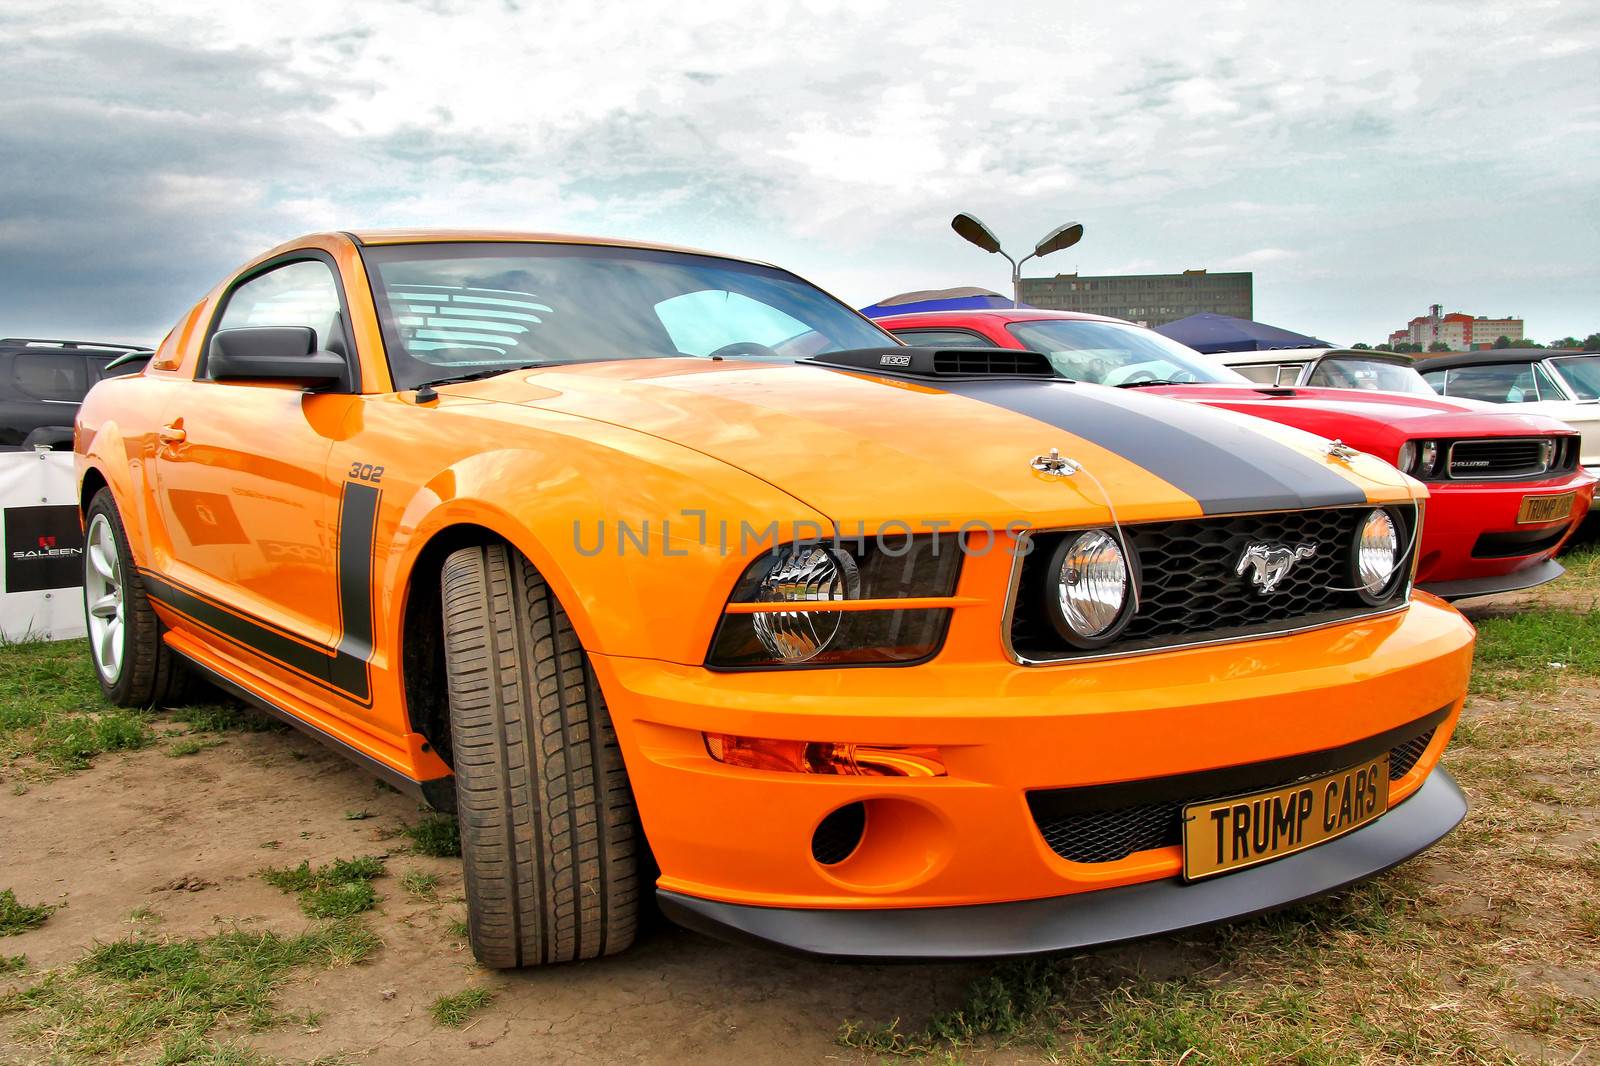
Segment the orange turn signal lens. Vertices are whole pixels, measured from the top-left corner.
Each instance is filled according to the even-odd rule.
[[[906,777],[945,777],[946,771],[936,747],[923,745],[870,745],[749,738],[717,733],[704,733],[706,750],[713,759],[727,765],[761,770],[841,776]]]

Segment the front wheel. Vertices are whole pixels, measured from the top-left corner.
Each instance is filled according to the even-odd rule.
[[[103,694],[110,702],[123,707],[148,707],[166,702],[178,696],[184,677],[179,659],[163,642],[161,624],[155,614],[133,561],[124,526],[109,489],[102,488],[94,495],[87,510],[84,555],[84,598],[90,653]]]
[[[445,655],[453,756],[471,941],[475,957],[487,967],[508,968],[571,961],[620,952],[633,942],[638,921],[640,836],[633,798],[604,700],[587,656],[550,587],[527,560],[504,544],[463,548],[448,556],[441,577]]]

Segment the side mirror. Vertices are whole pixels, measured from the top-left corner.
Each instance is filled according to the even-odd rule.
[[[220,330],[212,336],[207,355],[207,376],[214,380],[269,380],[291,382],[312,388],[346,383],[348,376],[346,358],[332,352],[316,350],[316,331],[308,327],[274,327],[260,326]]]

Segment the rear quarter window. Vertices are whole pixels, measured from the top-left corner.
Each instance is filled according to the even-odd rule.
[[[894,330],[895,335],[910,345],[941,348],[954,347],[993,347],[995,343],[974,333],[963,330]]]

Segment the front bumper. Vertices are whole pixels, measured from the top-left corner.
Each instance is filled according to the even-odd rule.
[[[976,607],[958,609],[945,650],[934,661],[913,667],[715,673],[698,667],[603,655],[591,656],[616,728],[644,830],[661,873],[657,887],[671,895],[759,908],[875,911],[1040,900],[1171,879],[1182,869],[1181,847],[1163,843],[1108,859],[1073,861],[1052,849],[1030,807],[1030,796],[1043,791],[1131,783],[1275,761],[1361,742],[1447,708],[1426,750],[1390,791],[1397,808],[1419,788],[1448,742],[1470,674],[1473,629],[1456,611],[1421,594],[1404,611],[1287,636],[1083,663],[1025,667],[1004,661],[997,614]],[[774,739],[936,747],[949,774],[930,778],[835,777],[730,767],[708,756],[704,732]],[[866,833],[848,859],[829,865],[814,856],[814,835],[831,814],[852,803],[866,807]]]
[[[1416,577],[1417,587],[1447,599],[1512,591],[1551,581],[1564,571],[1551,561],[1583,521],[1592,504],[1595,480],[1588,471],[1577,471],[1540,482],[1431,482]],[[1517,521],[1523,498],[1560,495],[1575,492],[1573,511],[1554,522],[1522,524]],[[1518,547],[1518,540],[1526,543],[1526,551]]]
[[[1433,845],[1463,820],[1469,805],[1450,775],[1442,767],[1434,769],[1417,792],[1374,822],[1350,834],[1266,864],[1195,883],[1166,880],[1055,898],[972,906],[871,910],[825,910],[734,905],[661,890],[657,897],[665,914],[680,925],[724,939],[759,943],[805,954],[852,960],[940,960],[1036,955],[1124,942],[1250,916],[1322,895],[1387,870]]]

